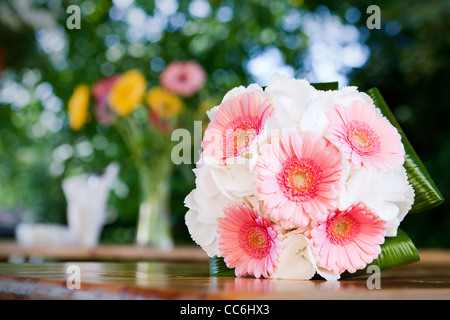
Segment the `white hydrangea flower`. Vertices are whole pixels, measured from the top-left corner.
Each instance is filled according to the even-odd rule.
[[[308,230],[299,228],[286,232],[281,241],[281,249],[277,267],[272,277],[276,279],[285,279],[308,280],[312,278],[316,273],[326,280],[329,281],[336,281],[340,279],[340,274],[334,272],[322,267],[318,267],[311,249],[309,241],[305,234],[309,231]]]
[[[185,198],[185,206],[189,208],[185,216],[185,222],[192,239],[198,245],[206,252],[209,257],[212,257],[218,253],[217,245],[217,241],[216,230],[218,224],[217,219],[213,219],[208,217],[200,212],[199,208],[194,199],[194,194],[198,191],[195,189]]]
[[[255,83],[252,83],[254,84],[250,84],[248,87],[242,86],[236,87],[227,92],[223,98],[222,102],[226,101],[227,100],[240,94],[253,92],[261,95],[265,97],[266,96],[262,87]]]
[[[211,175],[218,189],[227,197],[232,200],[242,197],[247,197],[253,195],[254,191],[254,187],[253,183],[254,177],[249,168],[249,163],[248,159],[242,163],[234,163],[235,158],[230,158],[226,166],[211,166],[210,169]]]
[[[196,188],[185,198],[185,206],[189,209],[185,217],[185,221],[192,239],[211,257],[218,254],[216,229],[218,224],[217,219],[224,216],[223,209],[229,205],[241,201],[237,198],[227,197],[217,185],[211,173],[211,167],[206,165],[202,165],[194,170],[196,177]]]
[[[316,97],[319,91],[314,88],[308,81],[299,79],[289,78],[283,75],[276,73],[273,76],[269,85],[265,90],[272,99],[275,109],[275,117],[279,119],[283,124],[284,127],[289,128],[294,128],[298,127],[303,114],[308,107]]]
[[[315,266],[317,267],[317,273],[323,278],[328,281],[336,281],[340,279],[340,274],[336,273],[325,268]]]
[[[302,232],[304,230],[296,229],[283,235],[281,242],[281,249],[278,260],[278,264],[272,277],[278,279],[291,279],[308,280],[312,278],[316,272],[317,269],[314,258],[309,245],[309,241]]]

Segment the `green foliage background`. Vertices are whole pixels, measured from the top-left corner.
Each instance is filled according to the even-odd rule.
[[[343,70],[350,83],[364,91],[375,86],[379,89],[445,198],[450,195],[450,132],[449,128],[450,74],[450,2],[444,0],[416,1],[393,0],[389,1],[235,0],[209,0],[209,14],[202,18],[191,14],[191,0],[178,0],[178,19],[168,23],[164,31],[142,41],[130,42],[129,25],[116,17],[121,14],[110,0],[88,1],[30,1],[33,12],[48,12],[66,39],[62,56],[58,58],[43,49],[39,41],[40,29],[30,23],[22,12],[15,12],[13,18],[20,27],[14,29],[5,21],[0,20],[0,47],[8,50],[7,68],[3,71],[0,86],[4,90],[10,82],[20,84],[30,97],[24,106],[4,98],[0,104],[0,208],[19,208],[24,211],[23,220],[42,222],[65,223],[65,200],[61,187],[62,178],[72,174],[99,170],[113,160],[121,163],[120,183],[111,194],[109,205],[115,212],[114,219],[106,226],[102,235],[102,242],[130,243],[134,241],[139,195],[137,177],[124,145],[114,130],[99,126],[93,118],[81,132],[73,132],[68,125],[66,105],[75,85],[82,83],[92,84],[102,77],[134,68],[141,70],[153,86],[158,84],[158,77],[163,67],[172,61],[194,59],[204,67],[208,75],[207,83],[200,95],[186,101],[194,113],[204,98],[220,99],[232,87],[251,84],[255,79],[247,68],[247,62],[269,47],[277,47],[285,65],[292,67],[297,77],[305,77],[310,67],[307,62],[309,35],[300,23],[296,28],[286,27],[286,17],[296,11],[304,18],[308,13],[336,18],[341,24],[354,26],[359,32],[359,42],[369,49],[370,54],[364,66]],[[450,220],[449,207],[446,203],[427,212],[408,215],[400,226],[418,247],[450,247]],[[195,185],[190,165],[178,165],[173,176],[171,210],[173,228],[177,243],[191,243],[184,221],[185,208],[182,201]],[[43,100],[55,97],[53,116],[62,121],[55,132],[39,127],[42,117],[50,116]],[[81,30],[69,30],[66,26],[66,8],[74,3],[82,9]],[[381,28],[369,30],[366,25],[368,5],[377,4],[381,10]],[[148,17],[154,15],[157,6],[154,1],[135,0],[133,6],[142,9]],[[72,153],[62,159],[58,157],[60,146],[71,147]],[[183,126],[193,131],[192,118],[185,118]],[[10,6],[10,0],[1,4]],[[219,12],[227,17],[226,22]]]

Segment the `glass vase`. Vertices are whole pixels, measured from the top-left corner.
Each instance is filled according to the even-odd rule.
[[[163,168],[154,167],[153,169],[142,165],[138,170],[140,182],[141,201],[140,201],[136,241],[138,246],[150,246],[157,249],[167,251],[173,249],[174,243],[171,230],[169,202],[170,204],[170,172],[164,172],[160,170]]]

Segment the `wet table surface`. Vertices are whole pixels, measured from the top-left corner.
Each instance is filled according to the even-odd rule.
[[[175,260],[155,261],[78,261],[27,263],[0,263],[0,299],[120,299],[124,300],[141,299],[268,299],[385,299],[450,299],[450,251],[434,250],[420,250],[421,261],[408,265],[381,272],[380,288],[368,289],[368,276],[333,282],[314,280],[308,281],[240,278],[226,277],[210,277],[207,259],[196,259],[192,261]]]

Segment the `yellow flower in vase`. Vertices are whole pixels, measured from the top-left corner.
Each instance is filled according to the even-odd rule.
[[[161,87],[155,87],[148,91],[147,98],[147,103],[150,108],[159,118],[168,119],[172,118],[176,116],[182,111],[183,105],[182,101],[179,96],[170,92],[166,90]]]
[[[142,100],[146,89],[146,80],[142,73],[137,70],[130,70],[121,75],[114,84],[109,95],[109,102],[110,108],[120,116],[126,116],[130,114],[138,107]]]
[[[90,94],[89,87],[85,85],[78,85],[75,89],[68,103],[69,123],[70,127],[75,130],[79,130],[85,125],[89,118],[88,110],[89,104],[89,100]]]

